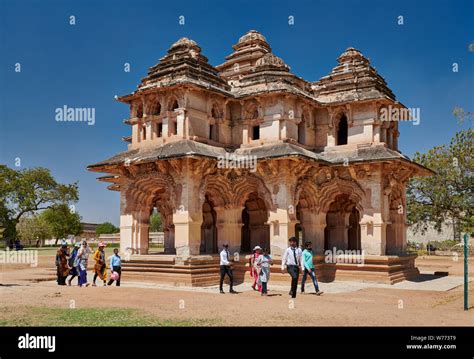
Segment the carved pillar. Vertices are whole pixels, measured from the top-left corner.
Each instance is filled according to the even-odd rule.
[[[388,199],[388,195],[383,187],[383,179],[381,167],[377,167],[377,172],[373,172],[370,178],[364,179],[361,183],[366,189],[366,199],[364,207],[364,213],[360,221],[361,229],[361,246],[367,255],[386,255],[386,232],[388,217],[389,204]]]
[[[120,250],[122,254],[126,254],[126,249],[132,247],[132,239],[133,217],[131,212],[129,209],[129,205],[128,201],[133,200],[128,198],[125,190],[122,190],[120,194]]]
[[[308,241],[312,242],[313,248],[313,252],[316,254],[323,254],[324,250],[324,231],[326,227],[326,213],[317,213],[313,210],[309,209],[301,209],[301,216],[300,221],[303,231],[303,238],[305,242]]]
[[[185,131],[185,120],[186,116],[185,109],[181,108],[180,108],[175,111],[177,111],[176,124],[177,130],[176,128],[177,133],[176,134],[184,139],[187,135]]]
[[[242,223],[242,212],[244,207],[229,208],[227,209],[223,207],[214,207],[214,211],[216,212],[216,220],[218,244],[219,251],[221,249],[224,243],[228,243],[230,253],[240,252],[241,248],[241,233],[243,224]]]
[[[189,160],[185,160],[182,172],[182,184],[180,201],[177,205],[177,209],[173,214],[173,218],[175,237],[175,243],[176,253],[178,257],[186,258],[192,255],[200,255],[201,231],[201,226],[203,221],[202,206],[200,202],[199,189],[200,178],[191,172]]]

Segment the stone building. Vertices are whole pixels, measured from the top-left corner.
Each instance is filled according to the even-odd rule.
[[[216,280],[211,274],[199,282],[196,267],[215,264],[215,255],[224,242],[229,243],[230,251],[245,255],[257,244],[269,248],[276,260],[287,246],[288,238],[295,235],[305,241],[311,241],[322,271],[349,273],[393,282],[416,273],[413,256],[406,256],[405,187],[409,177],[430,174],[429,170],[410,161],[398,148],[398,121],[380,117],[382,109],[404,110],[384,80],[358,50],[350,47],[338,57],[336,67],[317,82],[309,82],[293,74],[282,59],[274,55],[264,35],[252,30],[240,38],[223,64],[213,67],[194,41],[184,38],[174,43],[159,63],[151,67],[135,91],[117,99],[130,106],[130,117],[123,122],[131,127],[131,136],[123,138],[128,142],[128,150],[87,168],[91,171],[107,173],[101,180],[110,183],[108,189],[120,192],[121,202],[120,231],[121,249],[133,251],[132,261],[151,261],[148,251],[149,214],[156,208],[163,218],[165,242],[166,271],[179,273],[184,282],[198,285]],[[366,264],[362,267],[327,264],[322,256],[325,250],[334,248],[345,250],[364,250]]]

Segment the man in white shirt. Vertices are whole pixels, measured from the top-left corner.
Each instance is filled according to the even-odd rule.
[[[231,265],[229,252],[228,249],[228,245],[226,242],[223,246],[223,249],[220,253],[220,294],[224,294],[223,288],[223,284],[226,273],[227,274],[229,278],[230,290],[229,292],[233,294],[238,292],[233,290],[233,277]]]
[[[290,237],[289,242],[290,246],[286,250],[283,255],[281,265],[281,269],[283,273],[286,267],[287,271],[290,275],[292,279],[291,282],[291,287],[290,294],[292,298],[296,298],[297,289],[299,274],[299,268],[301,265],[301,259],[302,253],[301,249],[297,247],[297,239],[294,237]]]

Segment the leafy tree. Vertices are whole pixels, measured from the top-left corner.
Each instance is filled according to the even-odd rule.
[[[158,212],[154,211],[150,217],[150,232],[162,232],[163,230],[162,220],[160,215]]]
[[[49,227],[51,232],[51,235],[55,238],[57,243],[60,238],[65,238],[69,235],[79,235],[83,230],[81,222],[81,218],[78,213],[71,211],[67,205],[63,204],[58,204],[60,205],[55,205],[47,209],[40,214],[41,219],[45,221]]]
[[[472,129],[458,131],[449,145],[437,146],[429,150],[426,154],[416,153],[413,160],[435,172],[431,177],[414,178],[408,183],[407,192],[408,221],[412,224],[415,231],[425,232],[430,224],[439,231],[446,220],[450,220],[454,227],[454,239],[459,239],[459,234],[461,229],[471,233],[474,222],[473,213],[474,166],[473,149],[474,142],[473,138],[474,134]]]
[[[113,223],[107,222],[103,222],[105,223],[99,224],[96,228],[96,233],[98,236],[102,234],[106,234],[117,233],[121,230],[112,224]]]
[[[19,222],[16,227],[17,233],[19,238],[23,241],[31,242],[39,244],[43,244],[45,240],[52,237],[50,225],[44,220],[43,216],[37,215],[33,215],[31,216],[24,216],[20,218]]]
[[[4,237],[9,240],[15,239],[17,234],[16,230],[16,226],[21,218],[25,215],[41,210],[48,209],[54,206],[62,204],[66,205],[78,201],[78,188],[77,183],[66,185],[58,183],[51,174],[49,170],[41,167],[21,170],[14,170],[4,165],[0,165],[0,227],[5,228]]]

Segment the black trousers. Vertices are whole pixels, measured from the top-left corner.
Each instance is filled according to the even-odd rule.
[[[298,283],[299,273],[299,267],[295,265],[288,265],[287,268],[287,270],[291,277],[291,287],[290,294],[291,292],[291,297],[294,298],[296,297]]]
[[[121,274],[121,267],[117,266],[113,266],[113,271],[118,273],[119,274],[119,278],[116,282],[116,286],[120,286]],[[114,280],[110,279],[108,283],[109,287],[114,281]]]
[[[223,290],[223,284],[226,273],[227,274],[229,278],[230,284],[230,291],[234,290],[233,289],[233,277],[232,270],[230,266],[221,265],[220,268],[220,290]]]

